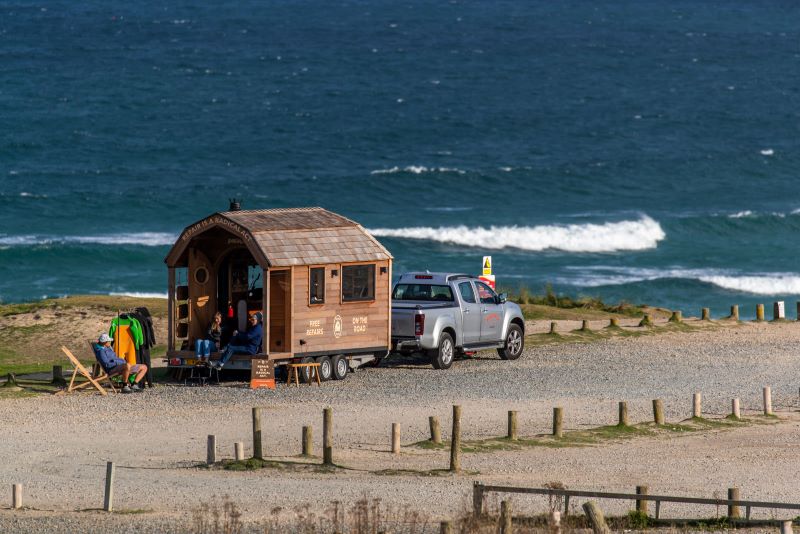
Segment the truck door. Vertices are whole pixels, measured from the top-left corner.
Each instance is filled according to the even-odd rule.
[[[476,281],[475,284],[477,290],[480,303],[481,314],[480,341],[487,343],[501,340],[503,315],[504,313],[502,304],[497,304],[498,300],[494,291],[487,285],[481,282]]]
[[[476,343],[480,341],[481,325],[481,307],[477,302],[476,295],[474,290],[470,281],[465,281],[458,284],[458,288],[462,303],[462,332],[464,344]]]

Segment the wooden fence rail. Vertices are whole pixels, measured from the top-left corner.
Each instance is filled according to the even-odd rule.
[[[482,515],[484,494],[488,492],[533,494],[563,497],[565,515],[569,514],[569,497],[587,497],[591,498],[642,501],[655,501],[655,518],[659,519],[661,502],[695,504],[702,504],[714,506],[737,507],[744,507],[746,511],[746,520],[750,519],[752,508],[800,510],[800,504],[775,502],[686,497],[676,496],[587,491],[543,488],[527,488],[485,485],[475,482],[473,488],[473,511],[476,516]]]

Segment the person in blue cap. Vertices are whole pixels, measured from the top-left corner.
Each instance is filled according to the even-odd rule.
[[[122,393],[140,392],[142,389],[139,383],[145,375],[148,369],[146,365],[142,364],[131,365],[123,359],[118,357],[111,346],[112,339],[107,333],[102,333],[99,337],[97,342],[93,347],[97,361],[100,363],[106,373],[110,376],[122,375],[124,385],[122,389]],[[128,384],[128,379],[131,374],[135,374],[135,378],[133,386]]]
[[[254,355],[259,353],[261,347],[263,335],[262,318],[262,314],[258,312],[249,316],[248,323],[248,329],[244,332],[235,332],[219,361],[214,364],[215,369],[222,369],[234,354],[243,354]]]

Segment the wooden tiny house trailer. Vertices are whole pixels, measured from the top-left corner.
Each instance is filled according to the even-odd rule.
[[[264,319],[264,336],[260,358],[268,358],[279,363],[296,358],[321,358],[327,356],[385,355],[391,343],[390,321],[391,311],[392,255],[357,222],[320,208],[292,209],[238,210],[216,213],[189,226],[183,231],[165,259],[169,273],[168,293],[169,313],[168,356],[171,366],[187,365],[194,356],[195,339],[203,339],[215,312],[219,311],[230,324],[228,334],[234,327],[242,330],[248,313],[262,311]],[[249,369],[251,356],[235,356],[226,368]]]

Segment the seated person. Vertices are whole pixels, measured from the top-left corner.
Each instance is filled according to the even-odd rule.
[[[195,347],[196,358],[201,361],[207,361],[211,353],[218,350],[222,334],[222,316],[220,312],[216,312],[212,321],[209,327],[205,338],[196,340]]]
[[[247,354],[254,355],[258,353],[261,347],[263,332],[261,321],[262,316],[260,312],[250,315],[247,331],[242,333],[235,331],[233,336],[230,342],[220,359],[215,365],[216,369],[222,369],[234,354]]]
[[[110,346],[112,339],[108,334],[104,333],[98,337],[98,343],[94,345],[95,356],[97,360],[109,376],[114,376],[121,375],[123,379],[124,385],[122,392],[127,393],[143,391],[139,383],[145,375],[147,371],[147,366],[143,364],[130,365],[124,360],[118,357]],[[129,386],[128,379],[131,372],[136,374],[133,386]]]

